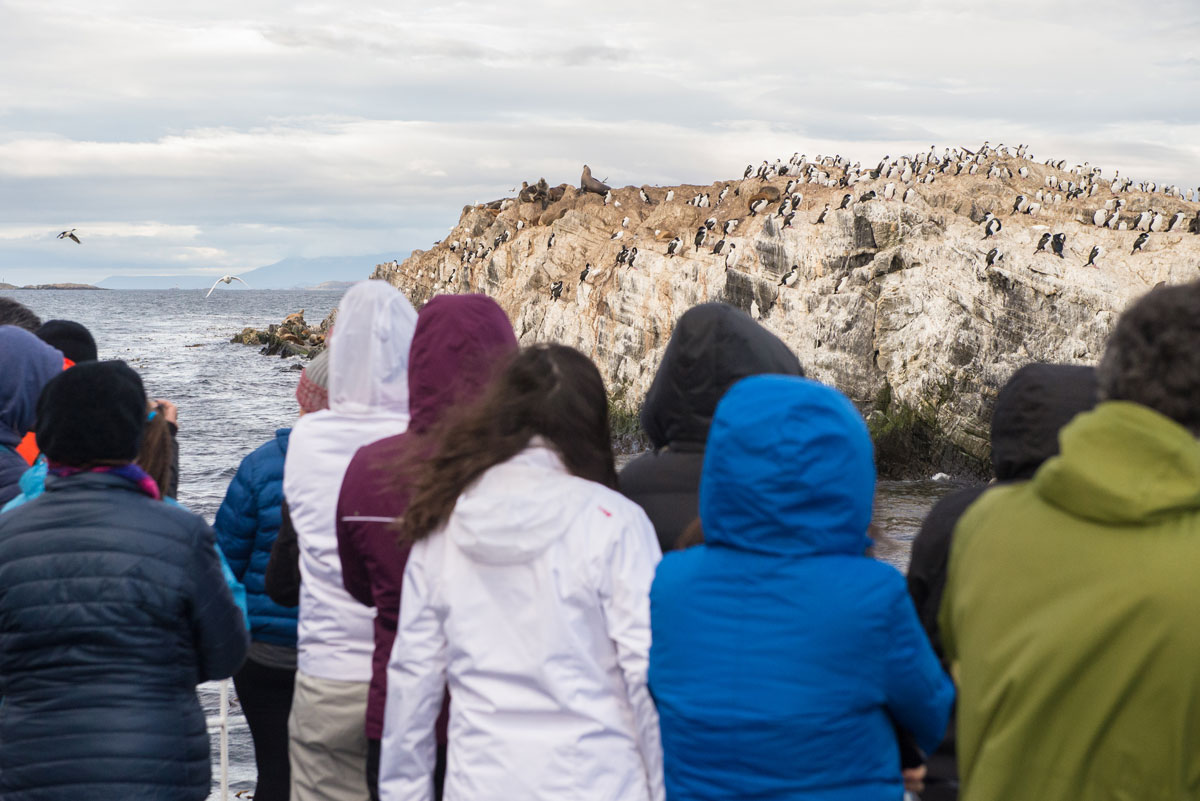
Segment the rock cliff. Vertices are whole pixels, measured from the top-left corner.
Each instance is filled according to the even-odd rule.
[[[747,178],[701,186],[618,188],[605,195],[566,187],[465,209],[446,239],[402,262],[379,265],[373,275],[395,284],[418,305],[438,292],[483,292],[496,298],[509,314],[522,343],[551,340],[571,344],[594,358],[619,403],[634,407],[645,394],[678,315],[697,303],[719,299],[746,310],[793,347],[810,376],[838,387],[857,403],[881,437],[901,428],[924,450],[891,474],[986,470],[990,410],[998,389],[1016,368],[1029,361],[1095,362],[1113,323],[1125,305],[1160,282],[1182,282],[1200,277],[1200,207],[1190,193],[1104,178],[1092,167],[1034,162],[1019,151],[986,148],[887,160],[867,170],[831,157],[765,165]],[[1061,257],[1050,243],[1038,250],[1044,234],[1066,234]],[[1152,229],[1140,252],[1132,253],[1139,227]],[[989,214],[1000,221],[1000,232],[984,238]],[[1085,266],[1096,244],[1103,249],[1093,266]]]

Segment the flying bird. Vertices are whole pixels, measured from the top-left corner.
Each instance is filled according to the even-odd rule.
[[[236,276],[230,275],[226,275],[216,280],[204,298],[208,298],[218,286],[223,283],[227,285],[236,280],[244,284],[249,288],[249,285],[242,279]]]
[[[56,238],[62,240],[60,239],[68,238],[72,240],[77,243],[81,243],[79,239],[75,233],[76,229],[71,229],[61,232]]]

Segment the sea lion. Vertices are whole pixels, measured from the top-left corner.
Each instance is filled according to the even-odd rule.
[[[585,192],[590,192],[603,195],[610,190],[609,186],[593,178],[589,166],[585,164],[582,173],[580,181],[580,189]]]
[[[781,197],[781,192],[779,188],[769,185],[765,185],[749,198],[748,203],[751,204],[758,200],[765,199],[772,203],[779,201]]]

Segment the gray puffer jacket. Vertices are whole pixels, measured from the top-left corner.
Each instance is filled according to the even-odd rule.
[[[0,796],[8,801],[72,799],[205,799],[210,790],[210,752],[205,717],[194,692],[197,683],[230,676],[242,664],[248,645],[247,629],[224,581],[211,530],[199,516],[144,495],[128,480],[104,472],[49,479],[45,494],[0,517]]]

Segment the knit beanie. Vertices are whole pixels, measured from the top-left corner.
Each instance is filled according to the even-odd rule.
[[[329,352],[328,348],[317,355],[302,372],[296,391],[296,398],[303,412],[308,413],[329,409],[328,382],[328,358]]]
[[[122,361],[84,362],[61,373],[45,386],[37,404],[36,440],[39,448],[51,462],[76,467],[88,466],[103,461],[132,462],[138,454],[147,418],[147,401],[140,375]]]
[[[41,325],[35,333],[40,339],[61,351],[66,358],[77,364],[97,360],[98,356],[96,343],[88,329],[79,323],[68,320],[50,320]]]

